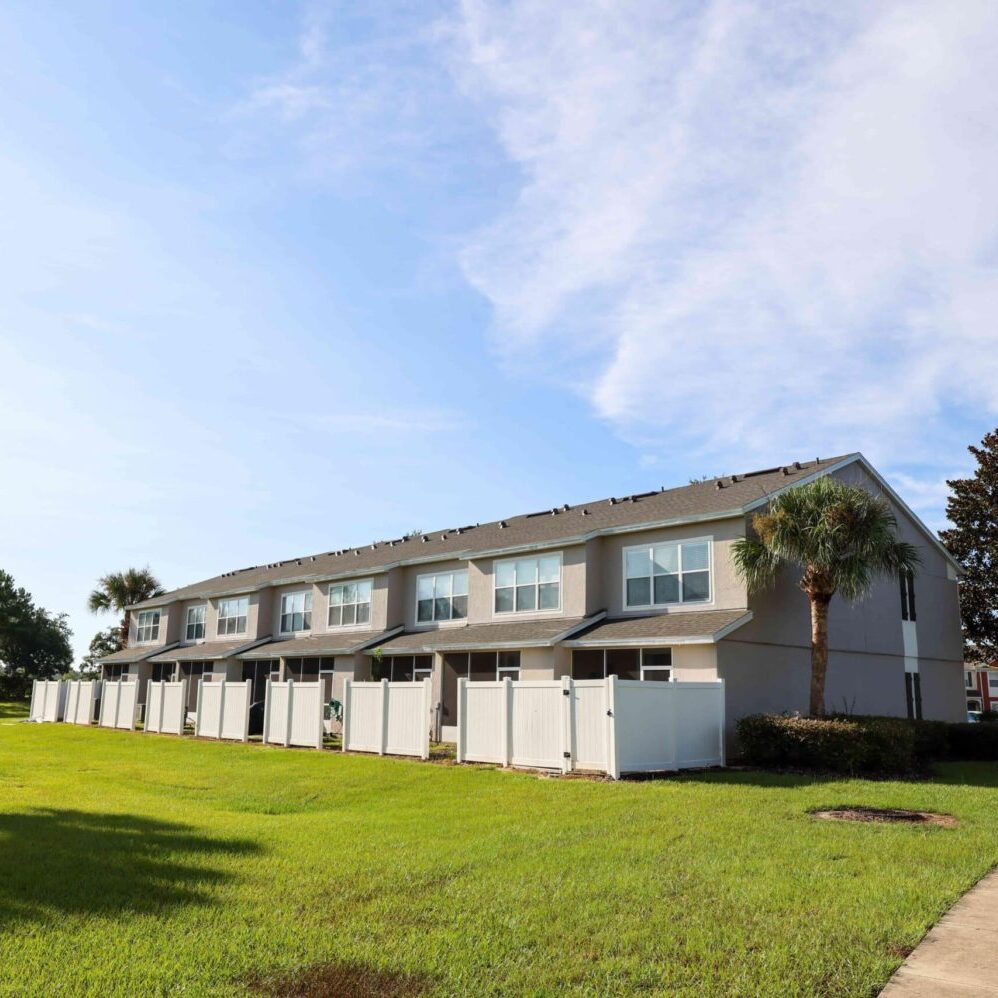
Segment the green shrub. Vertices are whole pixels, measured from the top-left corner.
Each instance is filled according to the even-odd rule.
[[[849,717],[807,718],[760,714],[742,718],[737,725],[738,742],[743,760],[750,764],[782,768],[796,768],[847,773],[909,773],[919,768],[915,733],[905,720],[890,718],[865,718],[861,721]]]

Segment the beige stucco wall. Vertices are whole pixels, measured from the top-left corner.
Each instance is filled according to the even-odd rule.
[[[167,644],[178,640],[175,636],[178,627],[176,606],[172,605],[156,608],[160,611],[160,624],[157,638],[153,641],[138,643],[137,636],[139,611],[129,611],[129,636],[128,643],[129,647],[146,647],[150,648]]]
[[[736,539],[745,535],[745,525],[741,517],[653,530],[643,530],[601,537],[602,591],[603,602],[610,616],[640,615],[665,609],[669,612],[678,612],[741,608],[747,606],[747,595],[744,583],[738,578],[731,561],[731,547]],[[709,538],[712,542],[712,600],[707,603],[673,604],[665,608],[627,610],[624,605],[624,549],[635,545],[680,541],[695,538]]]
[[[390,573],[362,574],[352,578],[309,584],[292,584],[271,588],[265,591],[265,598],[273,624],[270,632],[275,639],[332,633],[343,634],[386,629],[389,606],[389,589]],[[363,624],[329,628],[328,623],[328,592],[331,585],[368,580],[372,582],[372,596],[370,621]],[[293,635],[279,633],[281,597],[287,593],[306,591],[312,592],[312,609],[311,630],[299,632]]]

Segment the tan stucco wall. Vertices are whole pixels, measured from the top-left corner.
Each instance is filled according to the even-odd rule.
[[[636,545],[678,541],[696,538],[711,538],[713,563],[712,584],[712,602],[669,605],[668,612],[677,612],[743,608],[747,605],[746,588],[735,572],[731,560],[731,547],[735,540],[744,535],[745,525],[743,519],[737,518],[661,529],[637,531],[601,537],[602,587],[603,602],[610,616],[642,615],[651,612],[647,609],[627,610],[624,605],[624,549]]]
[[[672,652],[673,673],[675,680],[692,682],[716,680],[717,676],[717,664],[716,645],[712,644],[692,645],[673,645]]]

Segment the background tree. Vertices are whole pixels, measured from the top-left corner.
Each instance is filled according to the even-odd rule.
[[[828,606],[836,592],[853,601],[866,595],[877,576],[897,575],[902,571],[914,571],[919,561],[916,547],[898,539],[896,519],[887,500],[827,476],[804,485],[791,488],[773,498],[766,509],[752,518],[753,534],[736,540],[733,550],[735,565],[751,593],[772,585],[782,567],[801,569],[799,585],[811,604],[811,663],[810,714],[823,714],[828,657]]]
[[[126,607],[163,594],[165,590],[147,566],[143,569],[130,568],[123,572],[112,573],[99,578],[97,587],[90,594],[87,607],[94,613],[118,612],[122,614],[120,629],[121,641],[120,647],[127,647],[128,639],[129,617]]]
[[[23,698],[30,688],[32,680],[54,678],[69,670],[72,663],[71,633],[64,614],[54,615],[35,605],[31,596],[23,587],[17,587],[9,573],[0,570],[0,698]]]
[[[87,655],[82,658],[79,670],[80,678],[86,679],[99,678],[101,672],[98,660],[122,649],[120,626],[113,626],[105,630],[98,632],[90,642]]]
[[[947,481],[952,493],[947,502],[947,516],[954,528],[940,532],[940,539],[966,571],[960,583],[960,598],[966,658],[971,661],[991,662],[998,658],[998,429],[985,435],[979,447],[971,446],[967,448],[976,460],[977,467],[972,477]]]

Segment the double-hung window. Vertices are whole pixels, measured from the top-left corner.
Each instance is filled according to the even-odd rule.
[[[369,579],[363,581],[330,585],[328,591],[329,600],[328,619],[328,626],[335,627],[369,623],[371,615],[372,583]]]
[[[704,540],[642,545],[624,550],[625,586],[625,605],[628,609],[686,603],[702,603],[711,601],[710,542]]]
[[[467,617],[468,586],[468,570],[459,571],[422,575],[417,578],[417,609],[416,618],[418,623],[464,619]]]
[[[187,610],[186,619],[185,640],[190,641],[194,641],[204,639],[205,635],[205,625],[206,607],[202,605],[189,607]]]
[[[281,600],[280,629],[281,633],[291,633],[311,630],[312,592],[309,590],[283,594]]]
[[[221,599],[218,604],[218,617],[217,632],[219,636],[245,633],[247,629],[248,606],[249,600],[247,596],[229,599]]]
[[[992,698],[998,697],[998,673],[990,672],[988,676],[989,693]]]
[[[906,570],[899,573],[901,603],[901,615],[903,621],[916,621],[914,578],[914,571]]]
[[[496,614],[552,610],[561,609],[561,553],[537,557],[514,559],[496,562],[494,568],[494,609]]]
[[[157,640],[159,635],[160,615],[160,610],[149,610],[147,611],[140,611],[137,616],[136,627],[136,641],[139,643],[151,642]]]

